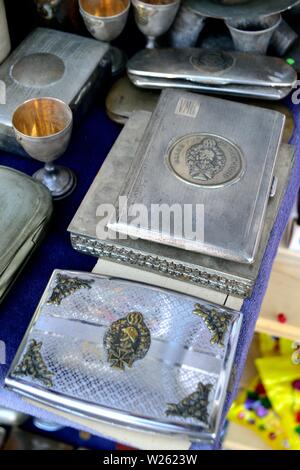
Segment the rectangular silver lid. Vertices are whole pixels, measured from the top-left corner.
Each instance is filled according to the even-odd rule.
[[[7,386],[19,393],[60,409],[86,417],[135,429],[166,433],[185,434],[195,440],[213,441],[218,431],[242,320],[242,313],[215,305],[190,296],[129,281],[83,273],[58,270],[54,271],[5,381]]]
[[[111,229],[121,233],[194,252],[243,263],[250,263],[254,261],[262,230],[266,206],[268,202],[274,167],[281,141],[285,118],[282,114],[275,111],[199,95],[171,90],[164,90],[138,149],[142,160],[122,194],[128,196],[127,207],[137,204],[143,204],[151,215],[151,205],[167,204],[170,208],[173,204],[190,204],[193,208],[200,203],[204,208],[204,240],[197,240],[178,236],[174,225],[172,233],[164,232],[164,226],[154,230],[142,221],[126,220],[124,211],[119,213],[119,219],[108,224]],[[193,215],[193,230],[196,226],[195,209]]]

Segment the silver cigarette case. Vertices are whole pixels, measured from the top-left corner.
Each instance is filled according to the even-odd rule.
[[[164,89],[137,151],[141,156],[141,162],[132,173],[131,177],[123,189],[123,195],[127,197],[127,205],[125,209],[120,209],[117,219],[108,223],[108,227],[117,232],[138,238],[194,252],[242,263],[254,263],[262,231],[266,207],[269,199],[275,164],[282,137],[285,119],[284,115],[275,111],[190,93]],[[165,228],[164,222],[156,222],[152,214],[162,203],[170,208],[177,204],[182,208],[181,217],[177,217],[173,224]],[[150,216],[144,220],[136,220],[136,216],[130,217],[130,208],[137,204],[143,204]],[[197,206],[203,210],[203,215],[197,218]],[[190,207],[192,214],[185,214],[184,207]],[[185,234],[189,229],[191,234]]]
[[[0,66],[0,80],[5,83],[6,93],[5,104],[0,106],[0,149],[19,154],[26,155],[14,136],[11,119],[14,111],[18,105],[31,98],[45,96],[58,98],[70,105],[75,114],[75,119],[79,119],[88,107],[95,94],[99,89],[107,71],[108,63],[106,56],[108,45],[95,40],[59,31],[42,28],[37,28],[28,36]]]
[[[102,220],[98,213],[98,208],[106,204],[115,205],[118,200],[119,194],[123,193],[124,183],[132,174],[133,169],[140,166],[142,154],[137,152],[151,116],[149,112],[139,112],[132,114],[110,152],[75,215],[68,229],[70,234],[73,247],[80,252],[127,266],[137,268],[142,272],[155,273],[167,278],[190,283],[196,286],[210,289],[223,295],[244,298],[250,296],[257,277],[272,227],[276,218],[294,160],[294,147],[289,145],[281,145],[274,171],[277,177],[277,189],[273,197],[268,200],[259,246],[254,263],[240,263],[194,252],[141,239],[125,238],[103,239],[98,237],[97,230],[98,225]]]
[[[232,51],[211,50],[194,48],[174,49],[146,49],[139,52],[130,59],[127,65],[127,70],[130,80],[137,86],[145,88],[180,88],[201,92],[232,95],[274,100],[282,99],[290,92],[297,79],[294,69],[283,60],[271,57],[255,55]]]
[[[143,430],[162,433],[187,435],[190,439],[205,442],[213,442],[218,432],[242,319],[241,313],[182,294],[133,282],[85,273],[56,270],[53,274],[18,351],[5,380],[6,386],[22,395],[67,412],[137,430]]]

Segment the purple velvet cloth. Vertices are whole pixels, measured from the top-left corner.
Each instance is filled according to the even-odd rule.
[[[253,335],[255,326],[260,310],[262,302],[267,286],[274,258],[281,238],[300,185],[300,138],[299,129],[300,125],[299,112],[295,105],[293,111],[296,123],[296,128],[291,143],[296,146],[296,156],[295,163],[286,193],[277,219],[271,234],[267,249],[264,256],[259,276],[255,288],[251,297],[244,302],[242,310],[244,315],[243,323],[235,361],[235,375],[234,384],[231,390],[228,394],[224,411],[224,420],[230,405],[236,393]],[[4,406],[35,416],[64,425],[82,429],[83,427],[63,418],[59,418],[52,414],[25,403],[17,394],[3,389],[4,369],[7,371],[7,366],[0,366],[0,406]],[[15,339],[14,330],[20,328],[21,332],[17,335],[20,341],[25,328],[23,325],[19,328],[18,322],[18,318],[15,311],[15,315],[6,320],[11,322],[11,328],[8,328],[8,333],[10,330],[15,341],[11,342],[9,334],[6,338],[0,335],[0,339],[5,339],[9,351],[9,359],[10,361],[18,346]],[[105,118],[101,117],[105,122],[105,128],[101,131],[106,142],[105,147],[108,148],[108,139],[112,144],[117,134],[117,130]],[[98,119],[96,113],[92,118],[95,122],[92,124],[95,141],[100,138],[96,134],[95,126]],[[85,146],[87,141],[88,133],[84,131],[82,141],[79,145]],[[66,262],[61,262],[57,267],[62,267],[72,268],[66,258]],[[193,449],[206,449],[210,446],[204,446],[194,445]],[[77,256],[78,262],[74,265],[74,269],[80,268],[80,262]],[[215,448],[219,448],[219,442],[216,442]],[[28,314],[28,322],[30,319],[30,314]],[[82,179],[82,173],[78,173]],[[88,121],[85,127],[88,128]],[[89,147],[92,153],[93,148]],[[74,152],[76,152],[75,145],[74,146]],[[39,301],[37,296],[36,303]]]
[[[243,322],[234,363],[234,370],[235,372],[234,383],[231,390],[227,393],[226,405],[224,409],[223,419],[225,420],[228,411],[233,399],[236,395],[254,333],[255,327],[268,284],[274,260],[279,244],[281,240],[300,187],[300,126],[299,105],[290,105],[295,121],[295,128],[293,136],[290,143],[294,145],[296,150],[294,166],[292,172],[280,210],[270,236],[267,248],[265,252],[257,281],[252,296],[244,301],[242,308],[243,318]],[[219,448],[220,444],[217,440],[214,448]],[[198,448],[197,446],[192,448]]]

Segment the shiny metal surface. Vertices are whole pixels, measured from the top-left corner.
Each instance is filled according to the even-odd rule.
[[[180,89],[190,91],[202,93],[206,94],[223,95],[266,100],[280,100],[287,96],[290,92],[292,88],[284,87],[277,87],[255,86],[234,84],[224,85],[215,85],[203,84],[191,81],[177,79],[151,78],[133,74],[127,74],[132,83],[138,87],[145,89],[160,90],[168,88]]]
[[[23,149],[16,141],[12,127],[12,115],[17,106],[29,99],[47,96],[60,99],[70,105],[76,119],[80,118],[88,108],[95,95],[99,90],[107,67],[104,61],[109,48],[107,44],[95,40],[59,31],[42,28],[37,28],[24,40],[0,66],[0,78],[6,85],[6,103],[0,106],[0,148],[9,152],[26,155]]]
[[[180,0],[132,0],[132,4],[134,9],[135,20],[137,25],[140,30],[147,38],[146,48],[154,48],[156,45],[156,38],[167,32],[174,20],[180,4]]]
[[[44,234],[52,212],[52,202],[50,192],[42,185],[35,181],[30,177],[22,173],[11,168],[0,166],[0,198],[1,202],[0,211],[0,299],[2,299],[17,277],[17,275],[23,267],[33,251],[36,247]]]
[[[265,87],[291,87],[295,84],[297,77],[295,70],[282,59],[253,55],[232,51],[211,50],[194,48],[178,49],[163,48],[165,49],[143,50],[134,55],[127,63],[128,74],[146,78],[182,80],[201,85],[245,85]]]
[[[183,3],[178,10],[177,15],[173,24],[168,34],[168,41],[170,46],[176,48],[191,47],[195,46],[200,33],[205,25],[205,18],[191,10]]]
[[[69,193],[72,188],[74,189],[74,177],[71,171],[62,167],[53,166],[53,161],[59,158],[66,150],[71,137],[73,122],[73,115],[69,106],[62,101],[54,98],[44,97],[46,98],[34,98],[25,102],[18,107],[15,111],[12,118],[12,125],[18,142],[31,157],[37,160],[45,163],[45,167],[33,176],[43,183],[50,191],[53,197],[59,198]]]
[[[58,99],[50,98],[39,98],[29,100],[20,105],[15,111],[12,118],[12,122],[17,140],[31,157],[42,162],[51,162],[60,157],[65,151],[68,145],[71,136],[73,119],[72,112],[68,105]]]
[[[111,119],[119,123],[124,124],[133,112],[138,110],[153,111],[156,105],[159,96],[159,92],[148,90],[142,90],[133,85],[128,78],[125,76],[115,82],[107,95],[105,104],[107,113]]]
[[[124,220],[124,211],[120,211],[117,222],[108,223],[109,228],[120,233],[187,250],[242,263],[253,263],[258,248],[276,160],[285,122],[285,116],[278,112],[177,90],[163,90],[139,149],[142,159],[140,166],[135,168],[131,178],[124,188],[123,196],[127,196],[127,207],[136,204],[143,204],[150,214],[152,205],[164,203],[170,207],[174,204],[193,204],[192,231],[196,229],[195,204],[202,204],[204,208],[204,240],[199,240],[177,235],[176,225],[170,228],[170,234],[161,224],[152,229],[146,222],[132,220],[128,217]],[[197,177],[189,168],[189,173],[193,177],[194,184],[178,179],[166,164],[166,159],[176,140],[203,133],[213,135],[211,139],[201,138],[194,157],[202,172],[203,177],[212,182],[216,171],[219,176],[227,165],[234,148],[234,154],[241,155],[246,169],[238,179],[233,179],[230,184],[210,187],[194,186]],[[192,148],[189,143],[185,155],[185,166]],[[229,143],[221,147],[217,142],[220,136]],[[188,114],[178,109],[192,109],[193,113]],[[234,162],[234,168],[238,165],[237,158]],[[185,221],[183,214],[181,224]]]
[[[121,124],[125,124],[134,111],[148,111],[153,112],[159,98],[160,90],[154,90],[136,87],[126,76],[115,82],[107,96],[106,103],[106,109],[110,118]],[[284,130],[283,143],[289,143],[294,131],[294,120],[291,111],[282,103],[264,99],[263,101],[258,99],[253,99],[251,103],[258,106],[274,109],[286,115],[286,122]],[[287,88],[283,88],[283,97],[287,92]],[[280,89],[267,89],[268,90],[274,90],[279,94]],[[253,94],[254,92],[257,87],[253,87]],[[245,98],[245,104],[249,103]],[[267,87],[262,87],[263,91]],[[170,84],[172,88],[172,80]],[[247,88],[251,90],[251,86]],[[225,90],[223,94],[227,94]],[[173,82],[173,87],[175,86]]]
[[[130,238],[122,240],[98,240],[96,232],[98,221],[96,215],[99,205],[108,203],[115,204],[119,195],[123,193],[124,182],[131,174],[131,169],[139,165],[142,156],[136,153],[149,120],[152,114],[140,111],[131,116],[111,150],[89,190],[76,213],[68,229],[71,234],[72,245],[77,250],[86,254],[136,268],[146,272],[155,273],[172,279],[185,281],[201,287],[205,287],[228,295],[232,295],[244,298],[250,296],[259,271],[262,258],[282,199],[293,162],[294,148],[289,145],[282,145],[275,166],[274,175],[278,175],[278,183],[275,197],[269,200],[261,240],[255,262],[251,265],[233,262],[141,240],[134,240]]]
[[[11,367],[5,382],[8,387],[23,395],[28,396],[60,409],[94,419],[121,425],[134,429],[187,435],[196,440],[212,442],[218,431],[242,319],[241,313],[188,296],[134,282],[85,273],[64,271],[54,271]],[[113,325],[122,320],[129,312],[140,312],[151,336],[151,344],[145,356],[134,362],[130,368],[120,369],[110,367],[108,354],[105,348],[105,340]],[[192,404],[186,417],[176,413],[176,406],[172,407],[173,412],[169,414],[170,403],[176,404],[187,399],[197,390],[200,383],[209,388],[209,397],[197,410],[201,413],[194,416]],[[67,292],[59,306],[48,303],[56,286],[58,275],[88,282],[90,287]],[[38,345],[37,361],[28,369],[19,367],[31,360],[27,353],[33,343]],[[42,381],[43,377],[34,373],[39,366],[41,360],[51,375],[51,383]]]
[[[284,56],[284,54],[288,52],[290,48],[294,45],[298,38],[298,34],[282,19],[280,23],[274,32],[271,39],[271,44],[272,46],[280,57]]]
[[[281,14],[275,14],[265,17],[257,18],[256,20],[240,19],[235,20],[231,19],[224,21],[231,34],[235,48],[238,51],[264,55],[266,53],[272,37],[281,22]]]
[[[171,171],[185,182],[204,188],[220,188],[234,183],[241,179],[245,170],[245,160],[242,151],[231,141],[223,137],[214,134],[206,133],[191,133],[184,137],[178,139],[174,142],[169,150],[165,160]],[[201,154],[206,163],[202,165],[200,160]],[[207,161],[212,157],[210,165]]]
[[[120,35],[125,26],[127,19],[130,6],[130,0],[116,0],[112,2],[108,0],[101,1],[97,0],[79,0],[79,4],[80,12],[87,28],[90,33],[95,39],[103,41],[112,41]]]
[[[219,3],[213,0],[187,0],[187,4],[190,8],[204,16],[218,18],[256,18],[259,16],[266,16],[275,13],[281,12],[291,8],[299,3],[299,0],[251,0],[241,3],[240,1],[235,4],[228,5]]]
[[[130,0],[117,0],[113,2],[109,0],[79,0],[79,5],[80,13],[84,21],[86,27],[92,36],[96,39],[102,41],[109,42],[117,38],[123,30],[126,24],[130,6]],[[125,53],[114,47],[110,47],[109,52],[109,56],[112,67],[113,76],[121,72],[124,68],[126,62]]]

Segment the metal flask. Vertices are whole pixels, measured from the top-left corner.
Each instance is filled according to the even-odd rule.
[[[296,81],[297,77],[295,70],[281,59],[230,51],[199,49],[194,48],[176,49],[141,50],[128,61],[127,68],[129,78],[135,85],[146,88],[166,88],[170,87],[210,93],[224,94],[277,100],[282,98],[290,92]]]

